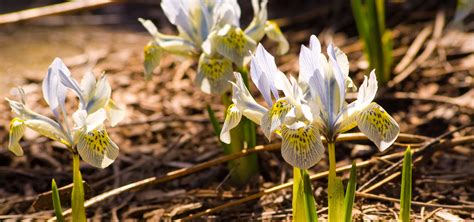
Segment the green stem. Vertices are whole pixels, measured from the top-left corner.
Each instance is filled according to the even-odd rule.
[[[75,222],[81,222],[86,221],[85,211],[84,204],[84,192],[82,176],[80,170],[80,158],[78,154],[74,152],[73,157],[73,186],[71,198],[72,208],[72,220]]]
[[[331,141],[330,141],[326,144],[328,144],[328,152],[329,164],[328,187],[328,220],[331,222],[339,222],[338,219],[338,213],[340,213],[337,208],[338,204],[338,185],[336,174],[336,170],[335,147],[335,143]]]
[[[229,162],[228,167],[230,172],[232,172],[231,177],[231,181],[236,184],[241,185],[245,184],[249,180],[251,176],[255,175],[258,171],[258,162],[256,154],[234,160]],[[246,121],[250,121],[244,117],[243,117],[241,122],[234,129],[230,130],[231,141],[230,145],[224,146],[224,153],[228,155],[241,152],[242,149],[246,147],[249,148],[253,148],[255,145],[255,143],[247,142],[246,139],[251,137],[251,132],[249,133],[246,129]],[[231,99],[227,94],[223,94],[222,97],[223,102],[227,109],[232,103]],[[255,137],[255,135],[252,136]]]
[[[330,180],[331,178],[335,179],[336,177],[336,167],[335,150],[335,143],[333,142],[328,142],[328,147],[329,165],[329,176]]]

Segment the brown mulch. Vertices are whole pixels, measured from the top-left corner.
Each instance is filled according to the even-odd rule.
[[[196,66],[193,60],[169,55],[164,57],[152,80],[146,83],[143,78],[142,50],[149,38],[146,33],[133,30],[117,31],[117,26],[103,32],[95,28],[76,37],[77,44],[95,44],[83,53],[63,58],[77,80],[91,64],[96,63],[93,70],[98,74],[103,71],[107,73],[113,89],[112,96],[118,103],[126,106],[127,118],[117,127],[109,129],[110,135],[120,147],[120,156],[111,166],[103,170],[94,168],[86,164],[81,165],[83,176],[90,189],[86,196],[90,197],[153,176],[162,176],[171,171],[192,166],[224,155],[205,112],[206,104],[211,104],[219,119],[223,120],[220,97],[203,94],[193,84]],[[445,25],[435,50],[405,79],[391,88],[383,89],[376,99],[398,122],[402,132],[434,138],[458,127],[472,123],[474,116],[474,29],[472,21],[463,31]],[[160,220],[176,219],[236,200],[262,190],[292,180],[292,170],[278,152],[259,152],[260,173],[245,186],[235,186],[229,182],[226,164],[220,165],[167,182],[123,193],[88,208],[88,216],[95,220]],[[48,218],[52,216],[51,205],[38,203],[34,205],[39,194],[49,191],[53,177],[61,188],[72,182],[70,153],[60,145],[40,137],[31,131],[27,133],[22,143],[26,155],[17,158],[7,150],[9,121],[12,113],[4,101],[0,106],[0,136],[2,143],[0,150],[0,215],[0,219]],[[307,13],[301,13],[294,7],[284,10],[288,3],[278,1],[270,4],[270,17],[277,17],[291,45],[290,54],[276,58],[281,71],[297,75],[300,44],[307,44],[310,34],[318,34],[324,46],[332,41],[346,52],[351,62],[351,76],[358,86],[362,81],[365,67],[361,46],[357,43],[355,27],[347,7],[321,3],[322,7],[303,1],[296,2],[307,5]],[[413,201],[451,205],[474,205],[473,143],[452,147],[438,147],[422,162],[414,166]],[[443,9],[448,24],[454,12],[452,6],[442,4],[438,1],[413,1],[409,3],[390,3],[387,9],[387,22],[394,33],[394,65],[400,61],[423,27],[434,24],[436,13]],[[291,188],[206,216],[203,221],[291,220]],[[356,197],[354,218],[358,220],[384,220],[397,218],[399,207],[397,203]],[[357,162],[405,149],[397,145],[381,155],[372,144],[340,143],[337,149],[338,166],[348,165],[353,159]],[[50,114],[41,94],[41,81],[46,69],[23,75],[19,81],[27,94],[27,104],[40,114]],[[433,218],[443,220],[474,219],[474,210],[412,206],[412,219]],[[326,179],[313,182],[314,192],[321,218],[326,217]],[[369,167],[358,169],[358,186],[363,184],[390,165],[385,161]],[[370,192],[381,196],[399,198],[400,182],[399,177]],[[327,170],[327,163],[325,159],[310,170],[312,174]],[[453,139],[474,134],[474,129],[468,128],[454,134]],[[432,36],[430,35],[416,55],[415,60],[427,46]],[[26,25],[15,28],[45,29],[45,26]],[[258,144],[268,144],[259,130]],[[59,33],[62,27],[51,27],[50,33]],[[13,92],[4,96],[19,99]],[[63,201],[64,206],[68,206],[67,197]],[[166,27],[166,32],[173,32],[172,28]],[[432,99],[442,95],[441,101]],[[414,93],[410,98],[406,93]]]

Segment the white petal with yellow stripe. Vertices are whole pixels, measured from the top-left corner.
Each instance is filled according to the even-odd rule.
[[[287,125],[281,125],[282,139],[282,144],[281,151],[282,155],[286,162],[287,162],[293,166],[302,169],[307,169],[311,167],[320,161],[322,157],[324,152],[324,148],[318,130],[312,125],[307,125],[301,122],[297,122],[289,126]]]
[[[398,125],[396,121],[378,104],[373,102],[368,106],[358,115],[357,121],[358,127],[362,133],[363,133],[378,147],[380,151],[383,151],[389,147],[395,141],[399,134],[400,130]]]
[[[225,120],[220,134],[220,140],[225,143],[228,144],[231,142],[230,131],[238,125],[241,119],[242,115],[242,114],[239,109],[234,105],[236,104],[231,104],[228,108],[226,112]]]
[[[20,146],[19,142],[23,136],[24,132],[25,132],[26,126],[24,123],[24,121],[18,118],[13,118],[10,123],[9,138],[9,142],[8,146],[9,150],[15,154],[17,156],[21,156],[23,155],[23,151],[21,146]]]
[[[196,76],[195,82],[197,83],[202,91],[209,94],[213,93],[220,94],[230,90],[231,86],[229,82],[232,78],[233,72],[232,63],[230,60],[223,58],[212,58],[204,53],[200,57],[198,67],[198,73]]]
[[[239,67],[243,67],[246,62],[247,64],[246,58],[249,58],[250,54],[249,51],[253,50],[256,46],[256,42],[245,34],[239,27],[235,27],[230,25],[225,25],[224,27],[217,31],[217,33],[211,33],[210,38],[211,44],[213,48],[215,48],[218,53],[225,57],[229,59],[235,64]]]
[[[102,126],[97,129],[92,130],[88,132],[84,131],[80,131],[78,138],[77,150],[82,159],[93,166],[100,168],[104,168],[110,165],[117,157],[119,153],[119,149],[117,145],[112,141],[105,130],[106,129]]]
[[[293,106],[292,106],[286,98],[282,98],[278,100],[272,105],[271,109],[266,112],[262,118],[261,123],[262,128],[265,135],[270,142],[271,140],[271,135],[275,130],[279,129],[280,125],[284,122],[286,116]]]

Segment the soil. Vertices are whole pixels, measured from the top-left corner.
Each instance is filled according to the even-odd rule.
[[[85,71],[92,69],[96,75],[105,72],[113,88],[112,95],[117,103],[126,106],[127,117],[119,126],[108,129],[110,136],[120,147],[120,155],[112,165],[105,169],[97,169],[85,163],[81,164],[81,170],[86,184],[86,199],[150,177],[161,177],[170,172],[215,159],[224,155],[207,116],[206,105],[210,104],[219,120],[223,120],[223,107],[218,96],[204,94],[193,83],[197,66],[195,60],[171,55],[164,56],[151,81],[145,81],[143,75],[143,47],[151,38],[135,21],[139,16],[153,19],[165,33],[175,33],[174,28],[167,23],[158,4],[140,3],[108,6],[91,11],[41,18],[26,22],[0,27],[0,92],[3,97],[19,99],[13,86],[21,86],[27,94],[27,104],[40,114],[51,115],[42,97],[41,82],[52,59],[57,56],[61,57],[70,68],[74,77],[79,80]],[[474,18],[471,14],[460,27],[451,23],[455,7],[442,1],[394,1],[387,4],[387,23],[394,36],[394,68],[400,62],[422,30],[429,26],[442,28],[440,37],[430,33],[410,64],[413,69],[408,76],[390,87],[381,88],[376,100],[398,121],[402,133],[421,135],[431,139],[463,126],[472,124],[474,117]],[[100,201],[87,209],[88,217],[94,220],[169,220],[181,218],[246,197],[270,187],[291,181],[293,171],[277,150],[257,152],[261,172],[244,185],[235,185],[228,180],[230,172],[225,164],[217,164],[203,170],[159,184],[140,187]],[[28,130],[22,142],[25,153],[23,157],[16,157],[8,151],[8,126],[12,114],[6,101],[0,104],[0,219],[47,219],[54,215],[46,192],[51,191],[51,179],[55,179],[60,188],[72,183],[72,156],[64,147]],[[474,219],[473,127],[466,127],[441,140],[467,140],[454,146],[441,142],[427,148],[413,169],[413,200],[421,203],[412,205],[412,219],[436,219],[441,220]],[[349,6],[345,1],[322,1],[315,3],[302,0],[295,0],[290,3],[281,0],[269,3],[269,16],[276,19],[291,44],[289,54],[275,58],[281,71],[297,76],[299,45],[308,43],[310,34],[317,34],[325,48],[330,41],[349,55],[350,75],[359,86],[367,69]],[[291,220],[291,187],[200,217],[197,221],[218,221]],[[355,220],[393,220],[398,218],[399,204],[382,198],[389,197],[399,199],[400,177],[395,178],[368,192],[381,198],[356,197],[353,214]],[[339,142],[336,149],[337,167],[372,159],[405,150],[406,146],[399,142],[381,154],[371,142]],[[358,169],[358,186],[362,186],[399,159],[378,162]],[[327,217],[327,178],[312,181],[320,219]],[[328,170],[328,160],[324,159],[309,171],[311,175]],[[244,25],[251,17],[251,6],[247,3],[242,6]],[[371,186],[401,170],[397,169],[379,177]],[[258,129],[258,144],[270,144]],[[67,188],[62,193],[63,208],[68,207]],[[274,54],[276,45],[264,40],[264,44]],[[422,55],[431,45],[435,47],[427,56]],[[345,172],[341,174],[346,185],[349,174]],[[91,24],[91,14],[96,18],[99,24]],[[256,90],[252,88],[252,93],[262,101]]]

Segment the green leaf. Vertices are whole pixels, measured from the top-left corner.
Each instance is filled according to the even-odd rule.
[[[351,3],[353,13],[360,39],[364,42],[364,53],[368,61],[369,61],[370,69],[376,69],[377,78],[380,83],[386,83],[390,78],[392,58],[392,38],[385,26],[385,0],[367,0],[363,1],[359,0],[352,0]]]
[[[80,159],[78,154],[73,154],[73,187],[71,200],[72,206],[72,220],[75,222],[82,222],[86,221],[85,211],[84,204],[84,192],[82,176],[81,174],[79,164],[80,166]]]
[[[349,182],[347,186],[346,191],[344,202],[344,222],[348,222],[352,221],[352,208],[354,201],[355,197],[356,183],[357,176],[356,169],[356,165],[354,161],[351,168]]]
[[[216,136],[218,137],[219,141],[220,141],[219,137],[221,130],[221,128],[220,123],[215,115],[215,113],[212,109],[209,103],[208,105],[207,103],[206,107],[209,118],[210,121],[214,130]]]
[[[329,181],[330,181],[328,186],[330,187],[328,188],[329,194],[329,204],[328,208],[329,214],[329,221],[334,221],[338,222],[343,220],[343,214],[341,213],[344,209],[344,187],[341,179],[337,177],[335,178],[330,178]]]
[[[62,211],[60,200],[60,198],[57,186],[55,181],[53,178],[52,183],[52,198],[56,219],[59,222],[63,222],[65,221],[63,216]]]
[[[297,168],[293,168],[294,173],[293,194],[292,206],[293,212],[293,221],[295,222],[318,221],[316,210],[315,202],[313,194],[310,180],[306,170],[301,169]]]
[[[410,220],[411,199],[412,195],[412,155],[410,146],[408,146],[405,153],[403,163],[402,175],[402,179],[400,199],[400,214],[399,216],[403,222],[409,222]]]

